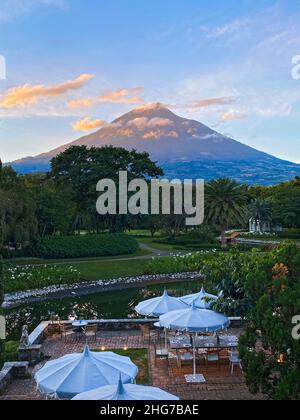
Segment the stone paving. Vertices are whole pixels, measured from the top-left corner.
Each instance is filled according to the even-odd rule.
[[[149,345],[137,331],[126,331],[122,332],[100,332],[95,343],[92,339],[89,344],[91,348],[104,349],[122,349],[126,348],[130,349],[149,348],[149,366],[152,385],[162,388],[178,396],[183,400],[254,400],[263,399],[263,396],[255,396],[251,395],[245,383],[243,374],[238,368],[232,377],[229,371],[228,363],[220,366],[220,367],[212,365],[206,367],[203,363],[197,366],[197,372],[203,374],[206,380],[206,384],[187,384],[184,375],[192,373],[192,365],[178,367],[175,359],[168,363],[167,361],[158,359],[155,364],[155,348],[153,344]],[[15,381],[9,388],[4,396],[0,397],[0,400],[30,400],[45,399],[36,390],[33,378],[21,381]],[[78,343],[71,341],[65,343],[59,336],[55,336],[46,340],[43,345],[43,351],[46,356],[52,359],[57,358],[69,353],[77,352],[81,352],[85,343]],[[32,374],[41,367],[37,366]],[[236,331],[229,332],[233,334],[239,333]]]

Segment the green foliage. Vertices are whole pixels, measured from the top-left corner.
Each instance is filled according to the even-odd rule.
[[[112,351],[117,354],[121,356],[129,357],[132,361],[138,368],[139,372],[136,379],[138,385],[150,385],[150,376],[148,360],[148,351],[144,349],[130,349],[126,350],[120,349],[115,349],[111,350],[109,349],[105,351]],[[100,350],[92,350],[98,352]]]
[[[289,228],[291,229],[287,229],[281,232],[278,232],[277,237],[287,239],[300,240],[300,229],[298,228]]]
[[[200,271],[200,270],[207,259],[211,258],[211,254],[215,255],[215,253],[207,252],[201,252],[191,253],[187,255],[180,255],[172,257],[156,258],[151,260],[148,264],[146,270],[147,274],[163,274],[168,273],[189,272]]]
[[[12,266],[6,265],[4,272],[5,286],[5,291],[10,293],[33,289],[38,289],[53,285],[68,284],[72,284],[79,281],[81,277],[81,275],[78,269],[72,266],[63,265],[59,266],[53,265],[49,266],[45,265],[41,266]]]
[[[129,225],[129,218],[125,216],[114,215],[99,216],[96,211],[95,205],[97,198],[96,186],[100,179],[111,179],[118,185],[120,171],[127,171],[129,183],[133,178],[140,178],[147,179],[162,176],[163,172],[155,163],[150,160],[149,154],[145,153],[140,153],[110,146],[99,148],[89,148],[85,146],[74,146],[52,159],[50,176],[59,189],[69,189],[71,199],[75,206],[75,211],[74,228],[78,231],[84,228],[89,230],[98,232],[104,229],[108,229],[112,232],[118,232],[123,231]]]
[[[138,250],[138,243],[133,237],[123,234],[94,234],[95,235],[59,236],[47,237],[40,240],[35,247],[35,256],[39,257],[56,259],[61,258],[76,258],[91,257],[112,256],[132,254]]]
[[[243,225],[245,223],[247,216],[247,209],[246,205],[248,196],[247,187],[229,179],[219,179],[211,181],[206,185],[205,192],[205,217],[207,223],[211,223],[219,227],[221,232],[222,247],[226,247],[227,243],[225,235],[229,226]]]
[[[3,314],[2,308],[2,304],[4,299],[4,285],[3,270],[3,266],[1,258],[0,259],[0,316],[4,315]],[[3,361],[4,355],[4,341],[0,339],[0,368],[2,364],[1,361]]]
[[[256,264],[248,275],[245,285],[245,292],[251,299],[252,304],[247,316],[248,322],[247,330],[240,340],[240,353],[242,358],[248,386],[253,393],[263,392],[273,399],[284,400],[300,399],[300,340],[295,340],[292,336],[292,318],[300,313],[300,250],[295,244],[285,243],[273,252],[267,255],[263,264]]]
[[[37,228],[37,221],[35,215],[35,204],[26,185],[24,178],[18,175],[10,168],[0,168],[0,249],[6,247],[11,246],[18,247],[29,241],[35,236]]]

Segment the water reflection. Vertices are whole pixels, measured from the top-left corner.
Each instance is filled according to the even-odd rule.
[[[134,310],[135,306],[141,301],[152,297],[159,296],[166,287],[170,294],[176,296],[182,296],[191,293],[195,293],[201,289],[202,283],[198,282],[185,282],[155,286],[151,286],[139,289],[129,289],[120,291],[108,292],[80,297],[76,297],[55,301],[51,301],[36,303],[5,311],[7,322],[8,339],[17,340],[20,338],[21,330],[23,325],[28,325],[31,332],[41,321],[49,320],[52,314],[58,315],[60,319],[66,320],[73,316],[79,319],[113,319],[134,318],[138,317]]]

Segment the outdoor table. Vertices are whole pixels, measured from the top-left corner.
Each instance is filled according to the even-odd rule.
[[[230,350],[237,348],[238,344],[238,338],[235,336],[220,336],[218,342],[218,339],[214,337],[197,337],[195,340],[195,347],[198,349],[232,349]],[[174,350],[180,350],[192,348],[191,338],[187,336],[182,337],[178,337],[169,339],[170,344],[170,348]]]

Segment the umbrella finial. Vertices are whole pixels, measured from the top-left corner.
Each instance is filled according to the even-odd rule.
[[[126,393],[122,380],[121,372],[120,374],[117,390],[116,395],[119,396],[125,394],[125,391]]]
[[[86,343],[83,353],[85,357],[86,357],[90,355],[90,350],[88,345]]]

